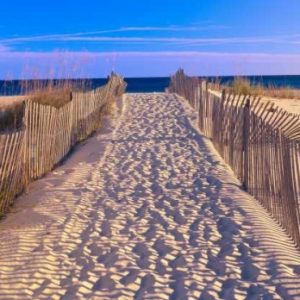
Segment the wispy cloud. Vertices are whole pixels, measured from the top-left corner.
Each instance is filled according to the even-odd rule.
[[[162,27],[151,26],[139,27],[123,27],[114,31],[115,32],[131,32],[129,31],[138,32],[140,31],[145,32],[150,31],[154,32],[157,31],[178,32],[199,31],[215,30],[226,29],[227,27],[223,25],[219,25],[209,24],[208,25],[204,25],[184,26],[178,26],[174,25]]]
[[[93,31],[70,33],[52,34],[32,36],[19,37],[15,37],[3,39],[0,41],[3,43],[29,42],[34,42],[34,41],[38,42],[43,41],[59,41],[70,38],[68,39],[79,37],[83,38],[87,36],[103,34],[117,33],[136,32],[192,32],[190,31],[198,32],[202,31],[222,29],[227,28],[222,25],[216,25],[210,24],[207,25],[181,26],[172,25],[168,26],[142,26],[140,27],[136,26],[128,27],[124,27],[113,29]]]
[[[300,60],[300,54],[273,53],[261,52],[247,53],[249,52],[238,52],[234,53],[230,52],[215,52],[193,51],[123,51],[101,52],[78,51],[44,52],[36,52],[30,51],[22,52],[18,51],[14,52],[12,51],[7,53],[3,52],[0,53],[0,57],[33,58],[31,57],[39,58],[43,58],[50,57],[60,59],[64,59],[67,57],[132,57],[189,57],[197,58],[202,57],[219,57],[238,58],[275,59],[283,59],[283,58],[291,60],[291,59]]]
[[[236,44],[271,43],[281,43],[286,41],[279,38],[273,37],[265,37],[259,38],[255,37],[243,38],[245,37],[221,38],[186,38],[164,37],[117,37],[95,36],[90,37],[78,36],[70,36],[66,37],[63,37],[59,39],[54,39],[57,41],[66,41],[97,42],[101,42],[118,43],[122,42],[139,43],[165,43],[191,45],[191,44],[198,45],[228,44]]]
[[[300,43],[300,37],[296,35],[290,36],[277,36],[255,37],[231,37],[221,38],[217,37],[209,38],[205,38],[165,37],[155,37],[133,36],[107,36],[102,34],[106,33],[117,32],[140,31],[145,30],[143,31],[163,30],[163,28],[155,27],[142,27],[128,28],[106,31],[98,31],[81,33],[65,34],[44,35],[25,37],[17,37],[0,40],[1,45],[11,45],[15,43],[40,42],[78,42],[101,43],[121,43],[142,44],[146,43],[151,44],[166,44],[187,46],[196,45],[208,45],[231,44],[295,44],[295,45]],[[177,31],[184,31],[184,28],[174,28],[172,29],[164,29],[168,31],[172,30]],[[189,27],[185,30],[194,30],[194,27]]]

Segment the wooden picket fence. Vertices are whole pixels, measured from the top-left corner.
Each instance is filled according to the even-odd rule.
[[[53,169],[69,152],[72,147],[77,143],[85,139],[101,126],[102,116],[106,111],[111,103],[117,97],[121,96],[125,91],[126,85],[122,78],[116,75],[112,75],[106,85],[93,91],[79,93],[77,92],[72,93],[72,101],[60,108],[40,104],[29,100],[25,102],[25,109],[23,121],[23,126],[14,132],[0,132],[0,214],[4,213],[13,202],[16,196],[20,194],[25,188],[29,182],[42,176]]]
[[[254,196],[268,211],[286,231],[288,235],[292,237],[298,247],[300,247],[300,216],[299,212],[300,198],[300,116],[289,113],[270,102],[262,101],[257,97],[222,93],[210,90],[207,82],[195,77],[187,77],[180,69],[171,79],[169,92],[176,93],[186,98],[199,115],[199,128],[207,137],[211,139],[219,153],[230,166],[241,181],[245,190]]]

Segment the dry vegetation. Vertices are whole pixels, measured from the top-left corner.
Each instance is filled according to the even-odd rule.
[[[24,101],[22,102],[16,103],[12,106],[8,106],[1,110],[1,106],[0,109],[0,131],[13,130],[20,129],[23,125],[23,119],[25,106]]]
[[[28,96],[31,100],[40,104],[53,106],[57,108],[59,108],[63,106],[72,100],[71,92],[71,88],[66,86],[67,87],[55,88],[48,88],[34,91]]]
[[[24,90],[24,94],[28,96],[32,101],[40,103],[40,104],[53,106],[59,108],[63,106],[72,100],[71,97],[71,92],[75,90],[87,90],[90,86],[90,81],[86,80],[80,80],[75,82],[70,80],[52,80],[48,81],[34,81],[29,84],[27,82],[23,83],[22,89]]]
[[[72,81],[67,80],[45,81],[36,80],[32,81],[24,81],[22,84],[22,90],[24,95],[29,99],[35,102],[45,105],[49,105],[54,107],[59,108],[63,106],[72,100],[71,91],[77,90],[87,90],[90,86],[90,82],[87,80],[80,80],[75,83]],[[24,100],[19,102],[17,101],[10,105],[1,106],[1,99],[0,101],[0,131],[3,131],[15,129],[19,129],[22,125],[22,121],[24,114]]]
[[[247,78],[241,77],[235,77],[233,82],[225,85],[221,85],[218,79],[211,83],[212,88],[220,90],[224,89],[228,92],[238,94],[262,96],[273,98],[290,99],[300,99],[300,89],[296,89],[288,87],[280,87],[270,86],[266,87],[259,84],[252,84]]]

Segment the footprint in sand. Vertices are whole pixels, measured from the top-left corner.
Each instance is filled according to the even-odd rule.
[[[190,246],[195,247],[199,247],[199,241],[198,241],[200,237],[200,233],[196,231],[191,231],[189,235],[189,242]]]
[[[227,217],[221,217],[217,223],[217,227],[220,234],[225,238],[231,239],[233,235],[238,235],[239,233],[240,226],[234,221],[231,219]]]
[[[70,286],[72,287],[69,287],[65,293],[61,298],[61,300],[69,300],[76,299],[79,287],[74,286]]]
[[[159,258],[156,263],[155,270],[159,275],[163,276],[168,273],[167,268],[161,261]]]
[[[222,182],[214,176],[210,176],[212,175],[208,176],[207,175],[206,179],[208,183],[211,187],[213,187],[218,190],[220,190],[222,186]]]
[[[183,277],[178,277],[180,278],[175,278],[174,282],[169,286],[173,289],[173,292],[170,297],[170,300],[188,300],[188,290],[186,286],[185,287],[185,282]]]
[[[238,282],[234,279],[228,279],[224,281],[222,285],[222,289],[219,295],[222,299],[236,299],[235,294],[235,289],[237,285],[238,287]]]
[[[200,218],[196,219],[190,226],[190,230],[193,231],[197,231],[199,230],[199,226],[201,223],[202,219]]]
[[[247,290],[247,293],[246,300],[261,300],[259,299],[268,300],[273,300],[274,298],[272,294],[267,291],[264,287],[260,285],[256,285],[252,284]]]
[[[149,250],[148,246],[142,243],[138,243],[133,249],[133,252],[139,256],[139,257],[136,261],[137,265],[142,269],[147,269],[150,265],[151,264],[150,257],[151,253]]]
[[[169,223],[163,218],[159,212],[152,210],[150,210],[150,214],[152,218],[152,222],[155,224],[156,223],[160,224],[163,228],[163,229],[167,230],[169,227]]]
[[[216,275],[220,276],[224,276],[226,272],[226,264],[225,262],[221,260],[217,257],[213,255],[211,250],[210,249],[207,251],[208,261],[206,267],[214,271]]]
[[[112,276],[108,274],[102,277],[94,284],[93,289],[95,291],[101,290],[102,291],[113,291],[115,288],[115,281],[110,277]]]
[[[102,255],[103,250],[103,246],[101,245],[96,244],[98,243],[93,243],[89,245],[88,244],[87,248],[90,252],[91,257],[92,256],[96,256],[97,258],[101,253]]]
[[[143,235],[146,239],[148,241],[152,239],[156,238],[157,232],[157,227],[156,225],[150,224],[149,228],[145,231]]]
[[[181,233],[178,229],[174,228],[174,229],[170,231],[170,235],[171,233],[174,237],[175,241],[180,242],[185,242],[185,239],[183,233]]]
[[[117,216],[117,212],[112,209],[113,208],[108,207],[104,208],[105,219],[106,218],[108,220],[112,220],[116,218]]]
[[[112,233],[110,223],[108,220],[107,220],[103,221],[103,222],[101,226],[101,236],[107,237],[111,237],[112,235]]]
[[[185,267],[187,263],[183,255],[178,255],[175,259],[169,262],[169,266],[174,269],[181,268]]]
[[[246,281],[250,281],[254,282],[257,281],[257,277],[258,277],[260,273],[260,269],[253,264],[250,259],[247,259],[244,263],[244,264],[241,269],[241,278]]]
[[[153,290],[155,283],[155,278],[153,275],[149,274],[146,274],[141,280],[140,288],[139,289],[136,293],[135,295],[135,299],[144,299],[144,295],[147,291],[148,293],[151,292]]]
[[[112,248],[111,251],[105,254],[98,256],[97,262],[100,263],[101,263],[107,268],[109,268],[113,266],[118,260],[118,258],[119,258],[117,253],[118,249],[116,248]]]
[[[135,216],[140,219],[143,219],[146,215],[146,213],[148,209],[148,205],[149,205],[147,201],[141,206],[142,207],[137,208]]]
[[[173,218],[175,222],[179,225],[184,225],[188,222],[187,221],[184,217],[180,212],[179,210],[175,210],[174,213]]]
[[[198,299],[201,300],[215,300],[215,297],[214,297],[207,292],[208,291],[203,291],[201,294],[200,298]]]
[[[234,251],[234,247],[230,241],[228,241],[228,243],[222,245],[220,250],[217,256],[218,256],[218,258],[222,259],[226,259],[227,256],[231,256],[232,255]]]
[[[144,257],[148,257],[150,256],[150,252],[148,246],[146,244],[142,243],[139,243],[135,245],[132,251],[139,256],[143,258]]]
[[[203,238],[207,241],[211,241],[210,240],[213,235],[213,230],[210,225],[205,225],[203,234]]]
[[[124,285],[125,286],[130,285],[128,284],[134,283],[137,279],[140,273],[140,271],[136,269],[129,270],[129,273],[120,280],[120,283]]]
[[[157,252],[159,256],[159,257],[163,257],[168,254],[172,251],[172,248],[166,244],[164,240],[163,239],[159,239],[154,243],[153,247]]]

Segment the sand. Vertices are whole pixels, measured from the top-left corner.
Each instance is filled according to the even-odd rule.
[[[266,101],[270,101],[276,104],[276,105],[290,113],[296,114],[300,115],[300,99],[284,99],[272,98],[264,97],[263,99]]]
[[[269,101],[274,103],[281,108],[285,109],[288,112],[300,115],[300,99],[282,99],[266,97],[262,97],[263,101]],[[15,104],[21,102],[26,99],[26,96],[7,96],[3,97],[0,97],[0,109],[4,108],[8,108],[7,107]],[[220,93],[217,94],[221,95]]]
[[[79,147],[66,163],[44,178],[31,184],[28,194],[21,196],[9,215],[0,224],[0,299],[227,299],[300,299],[300,253],[278,224],[265,212],[255,199],[240,189],[240,184],[216,152],[211,143],[196,128],[197,116],[183,99],[175,95],[159,94],[129,94],[118,107],[118,112],[111,122],[106,121],[103,129]]]
[[[5,109],[16,104],[21,102],[25,100],[27,98],[24,96],[2,96],[4,97],[0,97],[0,110],[3,109]]]
[[[269,102],[273,103],[280,108],[285,110],[289,113],[300,115],[300,99],[284,99],[261,96],[261,101],[265,102]],[[220,97],[221,97],[221,92],[212,90],[210,90],[212,93]]]

